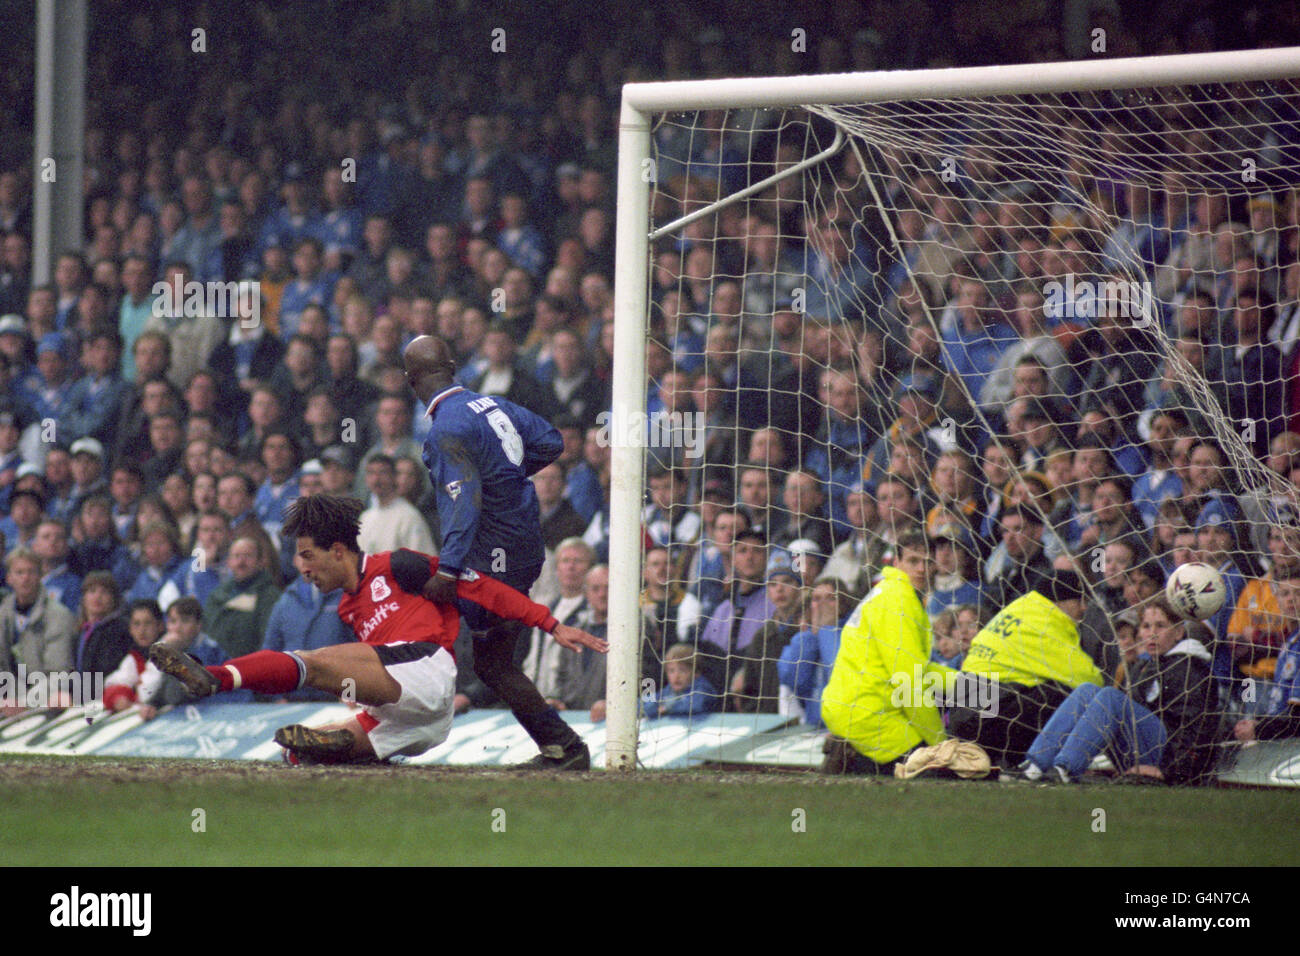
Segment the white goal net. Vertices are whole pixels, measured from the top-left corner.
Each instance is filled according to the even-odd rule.
[[[1300,530],[1300,80],[1281,78],[1042,93],[910,97],[848,104],[651,112],[648,284],[639,332],[644,338],[650,435],[644,463],[637,698],[641,762],[672,746],[693,762],[770,763],[887,773],[914,748],[953,738],[977,741],[1002,768],[1045,762],[1076,778],[1089,769],[1156,768],[1170,782],[1203,782],[1237,747],[1293,738],[1300,708]],[[1216,568],[1227,592],[1223,608],[1203,622],[1186,621],[1162,602],[1169,573],[1190,561]],[[720,202],[785,171],[772,185]]]

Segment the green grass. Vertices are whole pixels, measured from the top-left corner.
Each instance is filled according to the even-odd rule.
[[[295,770],[245,763],[24,757],[0,759],[0,865],[501,865],[505,864],[980,865],[1291,865],[1300,846],[1293,827],[1298,795],[1285,791],[1093,786],[1054,788],[932,781],[900,782],[697,772],[639,774],[628,778],[536,776],[461,769],[401,768]],[[1106,811],[1106,832],[1093,832],[1095,808]],[[194,809],[205,811],[206,833],[193,831]],[[803,809],[806,832],[794,832],[795,809]],[[496,809],[504,811],[504,833],[492,830]]]

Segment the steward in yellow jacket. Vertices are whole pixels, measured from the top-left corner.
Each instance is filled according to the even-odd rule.
[[[1077,623],[1083,616],[1084,604],[1081,578],[1072,571],[1058,571],[1037,589],[1011,602],[977,634],[964,661],[958,686],[959,699],[988,701],[980,711],[968,706],[955,707],[949,714],[949,728],[954,736],[977,742],[988,751],[993,762],[1005,767],[1018,765],[1045,722],[1075,687],[1085,683],[1103,684],[1105,680],[1090,656],[1080,647]]]
[[[900,536],[895,566],[884,568],[880,582],[871,590],[846,623],[830,678],[822,694],[821,714],[833,737],[828,740],[826,770],[832,772],[892,773],[893,763],[921,744],[931,745],[946,739],[934,689],[955,673],[949,668],[930,662],[932,631],[920,597],[928,587],[932,568],[925,536],[919,532],[907,532]]]

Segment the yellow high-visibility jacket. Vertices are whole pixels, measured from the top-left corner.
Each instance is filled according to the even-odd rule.
[[[858,752],[879,763],[888,763],[922,743],[933,745],[945,739],[941,717],[932,693],[927,700],[916,685],[916,676],[934,675],[933,680],[942,681],[953,670],[930,661],[932,639],[929,619],[919,597],[904,571],[886,566],[876,587],[866,596],[845,625],[832,672],[822,696],[821,714],[830,732],[848,740]]]
[[[962,671],[996,676],[1000,682],[1034,686],[1050,681],[1057,681],[1073,688],[1085,683],[1104,684],[1103,676],[1089,655],[1081,649],[1076,623],[1046,597],[1036,592],[1030,592],[1008,605],[977,634],[962,665]]]

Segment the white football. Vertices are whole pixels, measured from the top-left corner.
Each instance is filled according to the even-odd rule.
[[[1210,618],[1222,608],[1226,595],[1225,584],[1218,570],[1203,562],[1190,562],[1179,566],[1169,577],[1166,588],[1166,597],[1173,609],[1187,618],[1202,620]]]

